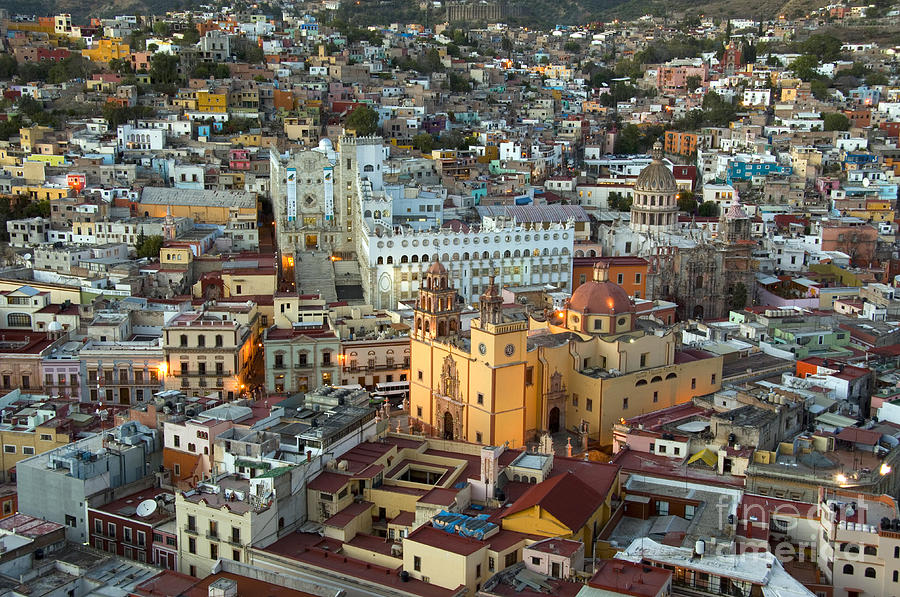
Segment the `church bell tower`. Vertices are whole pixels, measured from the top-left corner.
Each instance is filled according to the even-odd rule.
[[[457,294],[455,289],[449,285],[449,275],[445,267],[440,262],[435,261],[426,272],[423,285],[418,294],[415,309],[415,337],[421,340],[433,340],[437,338],[448,336],[454,336],[459,332],[460,313],[457,303]]]

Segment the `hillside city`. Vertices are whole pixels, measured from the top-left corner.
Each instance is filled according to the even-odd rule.
[[[752,18],[724,18],[685,11],[571,25],[525,26],[519,6],[493,0],[408,3],[423,20],[370,25],[376,0],[284,1],[110,16],[0,14],[0,596],[613,597],[875,597],[900,595],[900,221],[900,5],[844,2]]]

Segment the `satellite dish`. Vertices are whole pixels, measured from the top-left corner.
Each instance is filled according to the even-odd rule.
[[[146,499],[139,504],[136,509],[136,514],[143,518],[147,517],[153,514],[157,508],[157,502],[153,499]]]
[[[871,182],[869,178],[863,178],[862,182],[863,186],[867,188],[868,187],[870,186]]]

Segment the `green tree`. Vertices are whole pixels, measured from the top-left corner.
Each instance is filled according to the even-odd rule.
[[[136,29],[131,31],[128,37],[128,44],[132,50],[137,50],[144,49],[147,35],[151,31],[140,29]]]
[[[50,67],[47,78],[48,82],[56,84],[76,79],[82,79],[86,78],[89,70],[87,64],[80,54],[73,54],[58,62]]]
[[[635,97],[641,97],[644,95],[641,90],[627,83],[621,82],[616,82],[610,87],[610,91],[601,94],[600,99],[601,104],[607,107],[613,107],[619,102],[627,101]]]
[[[158,258],[162,247],[164,243],[164,239],[161,235],[144,236],[142,231],[136,244],[136,252],[138,258]]]
[[[46,81],[47,79],[50,66],[46,62],[28,62],[18,65],[18,76],[23,82],[40,81]]]
[[[20,116],[15,115],[5,120],[0,122],[0,139],[8,141],[10,138],[19,134],[19,130],[24,124]]]
[[[698,204],[693,192],[689,191],[680,191],[677,196],[677,202],[679,210],[687,213],[692,214],[697,210]]]
[[[698,211],[698,215],[702,217],[713,217],[718,215],[718,205],[714,202],[710,201],[706,201],[699,206]]]
[[[757,46],[752,44],[748,44],[744,46],[743,59],[746,64],[753,64],[756,62],[757,54]]]
[[[434,139],[431,134],[425,133],[421,133],[414,136],[411,141],[414,148],[426,154],[431,153],[434,147]]]
[[[12,79],[18,72],[18,65],[14,57],[7,53],[2,53],[0,56],[0,79]]]
[[[847,131],[850,127],[850,121],[848,117],[841,113],[827,113],[822,115],[824,122],[824,131]]]
[[[607,201],[609,209],[619,211],[621,212],[630,211],[633,202],[632,198],[624,195],[618,192],[609,193]]]
[[[462,54],[458,45],[451,43],[446,46],[448,55],[457,58]]]
[[[153,31],[155,35],[162,37],[167,37],[169,34],[169,25],[162,21],[157,21],[153,26]]]
[[[854,62],[850,68],[847,68],[837,71],[836,76],[851,76],[859,79],[864,78],[867,74],[871,72],[871,69],[859,62]]]
[[[101,109],[102,116],[107,122],[110,128],[115,128],[134,119],[153,115],[154,111],[152,107],[148,106],[133,106],[135,107],[120,106],[110,103],[105,103]]]
[[[446,131],[439,136],[437,142],[436,147],[447,149],[468,149],[468,139],[459,132],[460,131]]]
[[[816,55],[807,54],[799,57],[789,64],[789,69],[798,77],[804,81],[810,81],[822,77],[815,69],[819,66],[820,62]]]
[[[746,306],[748,295],[747,288],[743,283],[739,282],[731,290],[729,301],[730,310],[741,310]]]
[[[44,108],[43,102],[26,95],[27,96],[21,96],[17,101],[17,106],[19,111],[26,116],[33,122],[37,124],[42,124],[41,120],[50,115]]]
[[[563,49],[569,53],[577,53],[581,51],[581,46],[578,42],[573,40],[570,40],[564,43]]]
[[[810,89],[812,94],[816,99],[825,100],[829,98],[830,94],[830,86],[828,80],[818,79],[810,81]]]
[[[453,72],[449,73],[448,81],[449,89],[454,92],[467,92],[471,90],[471,84],[468,78],[460,74]]]
[[[370,136],[375,134],[378,130],[378,113],[373,109],[367,105],[356,107],[348,116],[345,122],[345,128],[355,131],[358,136]]]
[[[708,92],[704,97],[702,104],[704,112],[704,119],[714,126],[727,126],[736,119],[736,109],[734,105],[724,99],[715,92]]]
[[[242,61],[251,64],[259,64],[265,62],[265,55],[261,47],[257,43],[252,43],[248,40],[242,40],[242,42],[235,45],[235,55],[238,61]]]
[[[691,75],[686,78],[686,91],[692,93],[698,88],[702,85],[702,78],[697,75]]]
[[[638,126],[630,123],[621,129],[615,140],[615,152],[618,154],[634,154],[639,152],[640,148],[641,132]]]
[[[151,56],[150,77],[154,90],[171,95],[174,95],[178,85],[182,82],[178,72],[178,66],[179,60],[177,56],[162,53],[158,53]]]
[[[605,67],[600,67],[591,74],[590,82],[592,87],[601,87],[605,85],[609,85],[617,75],[613,70]]]
[[[122,59],[111,59],[108,64],[109,69],[114,73],[125,75],[133,73],[133,68],[130,61]]]
[[[869,86],[888,85],[889,83],[888,77],[882,72],[873,72],[866,76],[865,80],[865,84]]]
[[[815,56],[824,61],[829,62],[840,59],[842,55],[841,48],[842,44],[841,40],[833,36],[826,34],[813,34],[806,40],[799,44],[798,48],[802,53]]]
[[[193,45],[200,41],[199,31],[193,23],[194,22],[189,22],[189,27],[184,30],[182,36],[182,41],[181,45]]]
[[[436,48],[430,48],[427,53],[426,51],[424,64],[428,72],[439,72],[443,70],[443,63],[442,65],[440,54]]]

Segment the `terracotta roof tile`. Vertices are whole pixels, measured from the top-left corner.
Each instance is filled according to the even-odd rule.
[[[598,493],[572,473],[567,472],[561,475],[556,476],[535,485],[528,490],[505,511],[504,517],[521,512],[534,506],[539,506],[573,531],[580,529],[586,524],[592,514],[600,507],[604,498]]]

